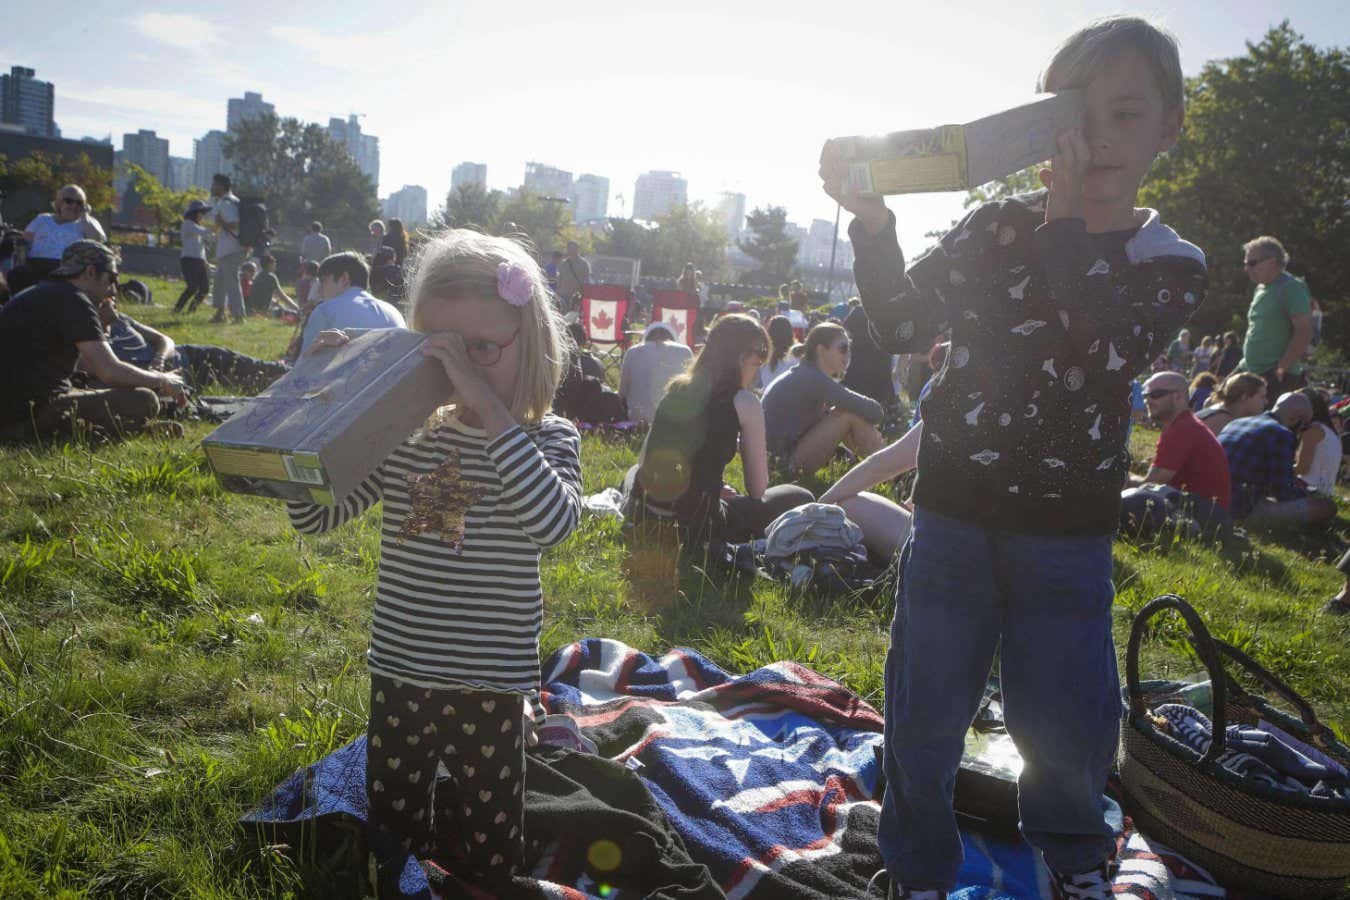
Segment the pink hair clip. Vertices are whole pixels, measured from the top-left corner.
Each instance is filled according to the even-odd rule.
[[[525,269],[514,263],[500,262],[497,268],[497,289],[500,297],[513,306],[522,307],[528,304],[534,292],[533,281]]]

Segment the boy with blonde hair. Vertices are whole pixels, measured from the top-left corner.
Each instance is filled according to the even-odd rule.
[[[1120,17],[1099,21],[1071,36],[1057,52],[1038,85],[1042,90],[1081,89],[1086,103],[1082,126],[1059,136],[1051,167],[1040,173],[1046,192],[982,204],[906,270],[892,215],[880,199],[859,197],[847,189],[846,166],[829,143],[821,155],[825,190],[854,215],[855,278],[877,342],[889,353],[923,352],[938,333],[951,329],[951,350],[926,399],[911,538],[905,548],[886,672],[885,774],[879,842],[891,880],[891,896],[935,900],[954,887],[963,852],[951,802],[964,740],[998,650],[1006,724],[1025,762],[1019,782],[1020,829],[1046,860],[1056,897],[1109,898],[1108,864],[1115,843],[1103,791],[1117,746],[1121,704],[1111,628],[1111,541],[1126,473],[1131,383],[1198,307],[1207,286],[1204,254],[1161,223],[1156,211],[1134,208],[1138,185],[1155,157],[1175,144],[1183,120],[1183,86],[1176,40],[1145,19]]]

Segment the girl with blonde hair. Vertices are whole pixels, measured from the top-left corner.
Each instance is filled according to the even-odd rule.
[[[422,351],[443,365],[454,389],[445,409],[391,455],[350,497],[335,507],[290,503],[292,525],[304,533],[326,532],[383,501],[382,543],[368,665],[372,683],[367,748],[368,829],[382,890],[392,895],[407,852],[442,862],[466,858],[456,869],[495,894],[506,893],[523,856],[524,726],[540,683],[538,644],[542,619],[539,554],[567,538],[578,522],[581,492],[578,433],[571,423],[548,413],[566,355],[566,338],[542,272],[530,254],[513,240],[450,229],[428,240],[414,263],[410,283],[412,328],[429,334]],[[322,347],[344,343],[342,332],[326,331],[315,341]],[[451,778],[436,778],[442,764]]]

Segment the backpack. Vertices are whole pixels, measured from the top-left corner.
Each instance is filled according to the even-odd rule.
[[[257,248],[262,245],[269,226],[267,207],[262,201],[256,198],[239,199],[239,218],[237,239],[241,245]]]

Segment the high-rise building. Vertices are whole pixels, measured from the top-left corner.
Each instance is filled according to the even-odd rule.
[[[746,212],[746,197],[743,193],[723,192],[720,197],[717,207],[717,211],[723,222],[728,241],[733,242],[737,240],[744,227]]]
[[[477,184],[486,189],[487,183],[487,168],[486,164],[470,162],[465,161],[453,168],[452,174],[451,191],[456,190],[463,184]]]
[[[346,148],[362,173],[366,175],[378,190],[380,161],[378,137],[363,134],[359,121],[360,116],[352,114],[345,121],[339,118],[330,118],[327,130],[330,136]]]
[[[49,137],[60,137],[60,131],[54,120],[54,84],[36,80],[34,69],[14,65],[8,75],[0,75],[0,122],[21,127],[25,133]]]
[[[230,174],[231,168],[225,157],[223,147],[225,132],[218,130],[213,130],[194,142],[193,184],[198,187],[209,189],[215,174]]]
[[[537,162],[527,162],[524,175],[523,187],[535,194],[546,197],[558,197],[570,199],[573,179],[572,173]]]
[[[171,190],[178,191],[186,190],[194,185],[194,160],[189,158],[169,156],[169,174],[167,183]]]
[[[230,98],[227,102],[227,129],[232,129],[241,122],[265,114],[275,115],[275,108],[273,104],[264,102],[260,93],[246,91],[243,98]]]
[[[405,185],[399,190],[394,192],[382,202],[382,213],[387,218],[399,218],[407,225],[423,224],[427,222],[427,190],[419,185]]]
[[[158,137],[154,130],[141,129],[136,133],[124,133],[122,141],[122,162],[128,165],[133,164],[139,166],[163,185],[168,185],[170,176],[169,155],[169,140]]]
[[[633,201],[633,219],[649,221],[653,221],[669,212],[673,207],[687,204],[687,181],[676,172],[666,171],[650,171],[637,177]]]
[[[610,184],[608,178],[592,174],[581,174],[572,185],[573,218],[575,222],[582,223],[605,219],[607,214]]]

